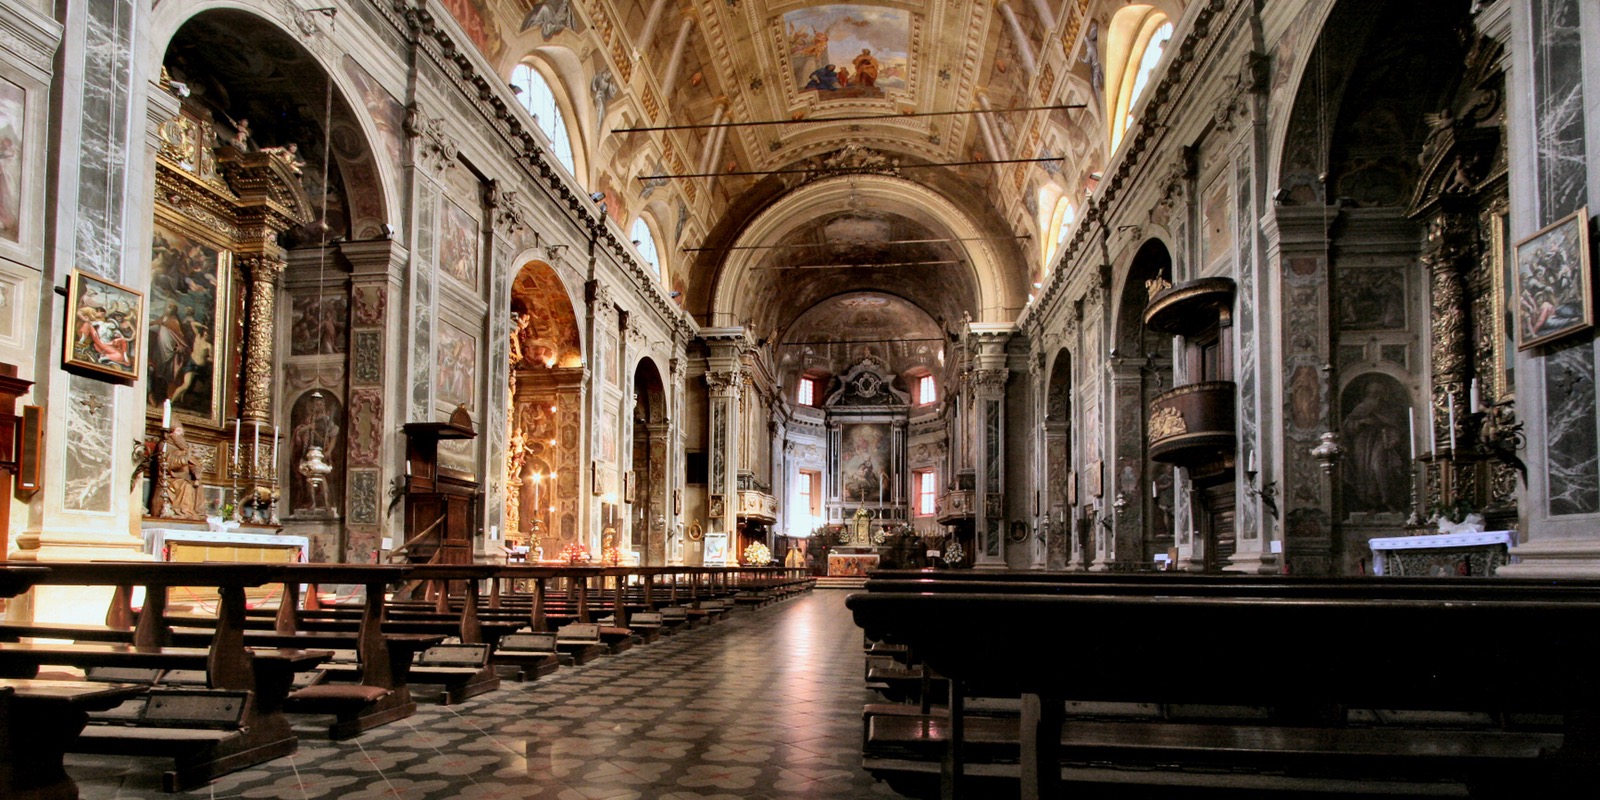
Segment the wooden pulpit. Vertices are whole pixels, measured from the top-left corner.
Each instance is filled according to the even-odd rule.
[[[409,563],[468,564],[473,563],[473,541],[482,493],[479,477],[440,466],[438,456],[439,442],[443,440],[473,439],[478,435],[465,408],[458,408],[447,422],[406,424],[403,428],[407,438],[406,515],[406,556]]]

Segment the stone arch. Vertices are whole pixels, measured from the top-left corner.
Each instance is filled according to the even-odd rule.
[[[152,12],[147,34],[152,46],[141,48],[145,61],[143,74],[159,75],[176,38],[191,24],[219,18],[241,20],[261,25],[284,38],[273,46],[285,46],[311,59],[324,79],[333,82],[333,130],[323,132],[331,140],[334,159],[343,177],[347,193],[353,185],[363,189],[355,193],[361,202],[372,204],[369,210],[352,219],[351,239],[373,239],[384,235],[382,225],[398,228],[405,221],[390,212],[398,207],[399,171],[406,135],[403,129],[405,109],[392,94],[345,53],[346,49],[335,42],[323,17],[295,9],[286,12],[283,4],[239,2],[235,0],[219,0],[207,2],[158,4]],[[395,157],[377,158],[381,151]],[[319,110],[324,106],[319,101],[313,105]]]
[[[1009,321],[1008,315],[1021,306],[1024,299],[1019,275],[1011,275],[1008,263],[971,218],[947,198],[922,185],[898,177],[849,175],[824,178],[792,191],[758,214],[732,243],[738,248],[775,242],[817,218],[817,208],[845,207],[852,203],[893,209],[937,231],[945,231],[953,238],[969,239],[957,247],[964,260],[961,274],[974,301],[973,316],[977,321]],[[761,290],[760,251],[731,249],[719,268],[713,285],[710,309],[718,325],[751,317],[753,300],[764,296]]]

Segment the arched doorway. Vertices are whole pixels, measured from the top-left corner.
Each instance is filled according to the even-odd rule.
[[[633,377],[634,402],[632,416],[632,463],[630,480],[627,485],[634,495],[623,500],[632,504],[631,549],[639,554],[641,564],[664,565],[667,557],[666,527],[667,511],[667,463],[669,448],[669,428],[667,418],[667,398],[659,368],[647,357],[639,362]]]
[[[583,382],[581,338],[571,298],[556,272],[543,262],[529,262],[520,269],[511,288],[510,396],[505,519],[507,542],[530,547],[533,556],[552,558],[567,544],[579,541]]]
[[[1143,316],[1154,288],[1172,283],[1173,263],[1168,247],[1160,239],[1150,239],[1141,246],[1129,264],[1118,309],[1111,368],[1114,433],[1114,462],[1110,471],[1114,541],[1097,553],[1095,566],[1104,570],[1117,561],[1123,569],[1150,564],[1157,554],[1165,554],[1174,545],[1173,522],[1173,469],[1168,465],[1149,460],[1147,452],[1146,418],[1152,399],[1174,385],[1171,336],[1147,328]]]

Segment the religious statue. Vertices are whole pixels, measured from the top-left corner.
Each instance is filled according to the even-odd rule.
[[[186,439],[182,425],[178,424],[164,433],[159,473],[161,504],[159,516],[163,518],[196,518],[200,516],[198,508],[200,492],[200,468]]]
[[[296,470],[306,479],[311,509],[323,509],[329,506],[327,483],[326,477],[334,468],[326,459],[322,446],[311,445]]]

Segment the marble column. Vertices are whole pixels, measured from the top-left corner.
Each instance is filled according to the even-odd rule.
[[[742,457],[741,407],[746,377],[742,360],[753,344],[744,328],[711,328],[702,330],[700,336],[710,348],[705,376],[709,391],[708,405],[709,473],[707,490],[709,496],[708,533],[723,532],[728,534],[729,558],[730,563],[738,558],[732,550],[736,543],[738,499],[737,476]]]
[[[1098,549],[1092,570],[1108,571],[1116,564],[1133,565],[1142,563],[1144,557],[1145,513],[1149,479],[1145,472],[1146,429],[1143,384],[1148,359],[1110,358],[1109,363],[1111,379],[1111,405],[1107,417],[1112,432],[1110,470],[1107,494],[1110,498],[1107,510],[1111,527],[1104,546]]]
[[[1000,569],[1006,567],[1005,548],[1005,395],[1009,372],[1003,368],[974,369],[971,376],[977,425],[976,491],[974,499],[975,533],[974,566]]]
[[[634,56],[635,60],[641,57],[648,48],[654,37],[657,28],[666,8],[672,4],[671,0],[653,0],[647,13],[647,17],[637,41]]]

